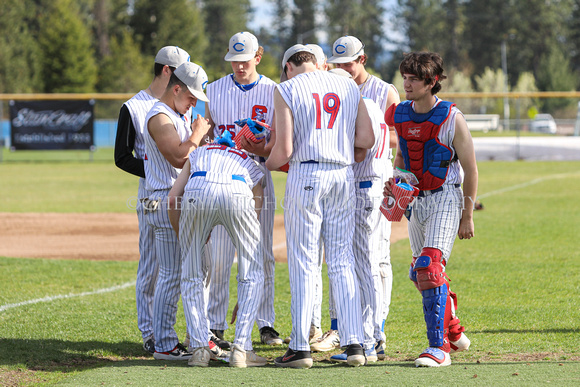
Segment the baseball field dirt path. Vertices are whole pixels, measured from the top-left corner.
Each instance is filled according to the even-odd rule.
[[[69,214],[55,213],[0,213],[0,256],[30,258],[67,259],[110,260],[138,260],[138,227],[136,214],[104,213],[73,213]],[[277,215],[275,219],[273,244],[276,261],[281,262],[286,262],[286,250],[284,228],[282,215]],[[393,223],[392,236],[392,242],[408,237],[406,220]]]

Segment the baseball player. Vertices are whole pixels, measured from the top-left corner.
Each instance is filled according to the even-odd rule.
[[[263,49],[259,44],[255,36],[248,32],[241,32],[231,36],[228,52],[224,59],[231,62],[233,73],[209,84],[206,91],[211,103],[206,105],[206,116],[213,130],[213,137],[219,137],[225,130],[230,131],[234,139],[240,128],[234,122],[243,119],[250,118],[260,120],[271,126],[274,112],[273,97],[275,82],[257,72],[257,66],[261,60]],[[260,331],[261,341],[266,344],[273,345],[283,344],[274,328],[275,317],[274,308],[274,278],[275,262],[272,248],[275,205],[275,196],[271,173],[264,167],[265,159],[269,155],[274,139],[274,131],[271,137],[256,144],[242,137],[242,146],[263,168],[265,185],[263,206],[260,219],[264,265],[264,288],[262,302],[258,309],[256,322]],[[212,266],[209,295],[208,314],[211,329],[219,346],[226,349],[230,345],[223,339],[224,330],[228,328],[226,317],[228,306],[230,275],[235,253],[235,249],[224,227],[218,225],[211,235],[211,246]]]
[[[212,355],[208,345],[208,324],[203,284],[205,275],[202,250],[212,230],[218,224],[224,227],[239,253],[238,278],[238,306],[236,332],[229,361],[231,367],[264,366],[266,359],[256,355],[252,348],[251,335],[257,309],[261,300],[263,273],[263,262],[261,254],[260,226],[258,220],[263,192],[261,182],[263,172],[256,162],[244,151],[235,149],[235,144],[231,139],[219,137],[215,143],[196,149],[191,154],[169,195],[170,203],[177,204],[176,199],[183,196],[179,225],[173,220],[174,227],[179,234],[180,244],[184,259],[181,287],[188,328],[191,333],[190,347],[194,347],[188,364],[194,366],[207,366]]]
[[[145,189],[145,174],[144,165],[145,147],[144,136],[146,115],[164,91],[174,70],[183,63],[189,61],[189,53],[175,46],[167,46],[160,49],[155,57],[154,78],[148,88],[141,91],[124,103],[120,110],[117,127],[117,133],[115,143],[115,165],[123,170],[139,177],[137,213],[139,228],[139,245],[140,257],[137,274],[136,289],[137,323],[142,335],[144,349],[150,353],[154,353],[155,349],[152,320],[153,296],[158,273],[158,264],[155,254],[153,229],[144,219],[144,209],[140,202],[149,196],[151,192]]]
[[[338,39],[333,43],[332,56],[328,59],[328,63],[335,64],[337,68],[343,69],[349,73],[357,84],[363,97],[373,99],[384,113],[389,106],[400,102],[399,93],[394,86],[367,72],[365,66],[368,58],[364,51],[364,44],[354,36],[345,36]],[[381,336],[376,343],[376,349],[379,359],[384,359],[385,338],[384,333],[384,325],[389,312],[392,288],[392,269],[390,261],[390,243],[391,225],[389,221],[384,218],[379,221],[383,239],[381,246],[386,247],[381,250],[383,254],[380,263],[380,277],[373,277],[380,282],[375,285],[378,292],[376,296],[378,300],[376,316],[381,318]],[[396,147],[397,137],[394,128],[390,127],[388,134],[389,142],[383,162],[389,163],[388,170],[392,172],[392,154],[391,149]],[[332,349],[331,343],[337,332],[326,336],[326,341],[316,344],[316,349],[328,350]],[[336,321],[331,321],[331,333],[336,327]],[[393,175],[384,175],[385,179]]]
[[[145,137],[146,152],[145,161],[146,188],[152,193],[144,201],[146,222],[153,227],[155,236],[155,249],[159,266],[159,272],[154,294],[153,311],[153,328],[155,340],[154,359],[171,360],[187,360],[192,356],[179,341],[174,327],[180,290],[181,262],[181,253],[176,235],[171,225],[167,211],[167,196],[188,156],[199,144],[203,136],[209,130],[209,125],[203,117],[199,116],[190,124],[188,113],[196,104],[197,100],[208,101],[203,91],[208,79],[202,67],[190,62],[185,62],[174,71],[164,92],[148,113],[145,119],[146,128]]]
[[[472,139],[463,115],[453,103],[441,100],[435,96],[441,89],[441,81],[447,78],[443,73],[442,60],[438,53],[424,52],[412,52],[405,56],[399,67],[403,80],[407,100],[387,110],[385,117],[387,124],[395,126],[399,140],[394,166],[413,172],[418,179],[419,197],[412,203],[408,226],[410,243],[413,257],[409,272],[409,277],[421,293],[429,346],[415,361],[415,366],[437,367],[451,365],[450,352],[468,350],[470,343],[456,315],[457,297],[450,289],[445,271],[456,236],[462,239],[469,239],[474,236],[473,207],[477,192],[478,172]],[[384,196],[392,196],[392,187],[395,182],[392,177],[385,183]],[[460,187],[463,179],[463,191]]]
[[[307,368],[313,366],[308,337],[312,316],[314,283],[319,260],[320,238],[323,238],[330,285],[335,295],[340,329],[343,334],[340,342],[347,349],[347,364],[354,366],[364,365],[366,361],[361,343],[363,338],[359,286],[354,270],[352,240],[354,229],[352,207],[354,199],[354,185],[351,164],[364,159],[366,152],[375,142],[369,115],[355,83],[351,80],[321,71],[316,71],[316,59],[312,50],[302,45],[294,45],[285,52],[282,64],[289,80],[278,85],[274,97],[275,102],[277,139],[266,163],[268,169],[275,170],[290,162],[285,197],[285,224],[292,299],[291,305],[292,327],[291,342],[285,355],[275,359],[275,364],[282,367]]]

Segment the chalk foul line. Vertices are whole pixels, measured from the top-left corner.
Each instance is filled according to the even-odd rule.
[[[7,304],[0,306],[0,313],[8,309],[14,308],[22,306],[46,302],[50,302],[61,299],[65,299],[79,297],[83,297],[93,295],[106,293],[124,289],[135,285],[135,281],[131,281],[123,284],[107,288],[99,289],[93,291],[80,293],[76,294],[60,295],[50,296],[42,298],[30,300],[12,304]]]

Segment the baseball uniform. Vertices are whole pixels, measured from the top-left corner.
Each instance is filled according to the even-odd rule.
[[[353,241],[354,225],[354,178],[351,166],[354,162],[354,134],[360,94],[354,81],[324,72],[315,71],[297,75],[276,87],[292,112],[294,121],[293,140],[293,152],[290,162],[284,203],[288,261],[292,298],[292,330],[290,348],[295,351],[309,351],[309,331],[312,315],[316,272],[318,268],[320,245],[318,240],[323,239],[330,284],[335,300],[342,346],[362,342],[363,337],[359,286],[354,269]]]
[[[205,275],[203,267],[202,249],[209,235],[218,224],[222,226],[238,252],[238,310],[234,345],[238,344],[245,350],[252,350],[251,335],[257,309],[261,301],[263,274],[263,265],[259,222],[256,215],[252,188],[262,180],[263,172],[258,165],[246,152],[222,145],[212,144],[194,150],[189,157],[191,168],[190,177],[185,187],[180,220],[180,244],[184,259],[181,287],[186,317],[191,335],[190,347],[207,347],[209,325],[206,316],[206,305],[203,282]]]
[[[368,98],[363,98],[373,125],[373,130],[375,137],[375,143],[363,161],[353,165],[356,197],[354,244],[355,266],[361,287],[361,298],[363,309],[363,323],[365,334],[365,349],[373,349],[376,341],[382,340],[381,335],[383,320],[383,287],[380,266],[384,259],[385,253],[389,249],[388,238],[390,231],[389,223],[379,210],[382,199],[383,182],[392,176],[392,164],[390,160],[389,137],[389,129],[384,120],[384,114],[377,103]]]
[[[138,218],[139,232],[139,250],[140,254],[136,282],[136,293],[137,323],[144,342],[153,335],[153,298],[158,269],[154,246],[154,232],[152,227],[145,221],[142,200],[150,196],[150,191],[145,188],[145,172],[143,162],[145,155],[145,147],[144,132],[146,132],[145,117],[157,99],[142,90],[123,104],[119,115],[115,145],[115,157],[116,165],[126,171],[140,177],[137,196],[138,200],[136,210]]]
[[[146,213],[145,218],[148,224],[153,227],[155,236],[155,250],[159,266],[159,273],[154,295],[153,310],[154,319],[153,323],[156,351],[161,352],[171,351],[179,342],[174,327],[176,320],[177,305],[180,293],[181,259],[181,254],[177,237],[171,225],[167,211],[167,196],[181,169],[173,167],[160,151],[147,129],[144,133],[146,149],[146,159],[145,163],[146,187],[151,193],[144,202]],[[176,112],[163,102],[157,102],[146,115],[145,124],[153,117],[159,114],[163,114],[169,117],[182,142],[188,139],[191,134],[189,114],[184,116]]]
[[[207,86],[207,95],[210,100],[209,109],[214,125],[214,137],[218,137],[226,130],[230,131],[234,138],[241,128],[233,123],[238,120],[248,118],[259,119],[271,126],[274,112],[273,103],[273,93],[276,83],[261,74],[253,86],[237,84],[232,73],[217,80]],[[226,316],[228,308],[229,290],[229,280],[235,253],[235,249],[224,227],[218,225],[211,234],[211,248],[212,266],[209,295],[208,314],[211,329],[223,330],[227,329]],[[274,216],[276,203],[271,173],[264,166],[265,159],[251,155],[263,167],[265,184],[263,205],[260,217],[260,225],[264,264],[264,288],[262,301],[258,309],[256,321],[259,328],[266,327],[273,327],[275,319],[274,306],[274,278],[275,262],[272,249]]]

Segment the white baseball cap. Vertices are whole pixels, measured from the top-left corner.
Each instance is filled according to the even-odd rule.
[[[312,50],[316,57],[318,66],[319,65],[323,65],[326,60],[326,55],[325,55],[323,50],[319,45],[313,44],[306,44],[305,46],[312,49]]]
[[[306,46],[301,44],[296,44],[285,51],[282,62],[282,67],[283,69],[286,65],[290,57],[299,52],[307,52],[316,55],[312,49],[312,48]]]
[[[259,47],[258,41],[256,37],[252,34],[248,32],[239,32],[232,36],[229,41],[229,47],[228,52],[224,58],[227,61],[245,62],[250,60],[254,58]]]
[[[328,72],[336,75],[345,77],[350,78],[352,78],[352,76],[350,73],[343,69],[339,68],[333,68],[335,69],[328,70]]]
[[[364,55],[364,44],[360,40],[353,36],[345,36],[336,40],[333,45],[332,52],[332,56],[326,61],[329,63],[345,63],[350,62],[356,60],[359,56]]]
[[[209,102],[209,100],[205,94],[204,90],[208,82],[208,78],[202,67],[192,62],[187,62],[180,65],[174,72],[175,76],[186,85],[189,90],[197,99],[205,102]]]
[[[165,46],[158,51],[155,58],[155,62],[163,65],[167,65],[175,68],[179,67],[182,63],[190,61],[190,55],[184,50],[176,46]]]

